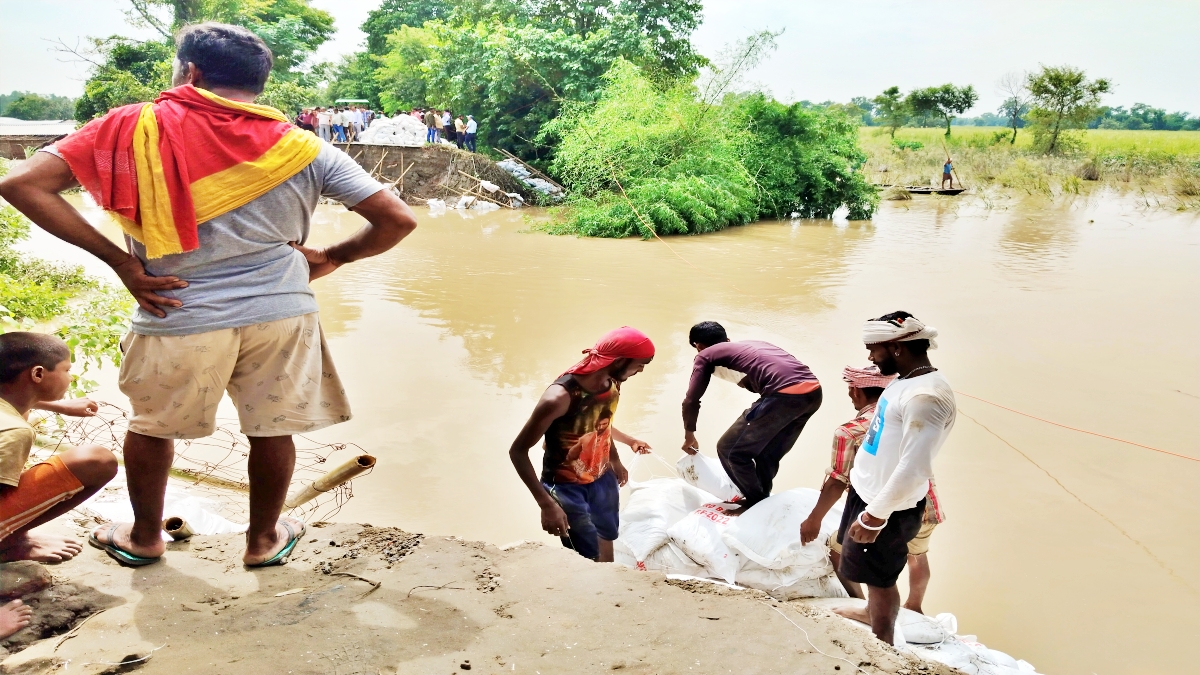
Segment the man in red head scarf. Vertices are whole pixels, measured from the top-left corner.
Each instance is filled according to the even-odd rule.
[[[653,343],[643,332],[626,326],[605,334],[591,349],[584,350],[585,357],[550,385],[510,448],[510,459],[541,509],[542,529],[561,538],[563,545],[599,562],[611,562],[618,531],[619,488],[628,480],[628,472],[621,463],[614,441],[620,441],[639,454],[649,452],[649,445],[617,430],[613,422],[622,383],[643,370],[655,355]],[[544,438],[543,468],[540,479],[529,457],[529,450],[540,438]]]

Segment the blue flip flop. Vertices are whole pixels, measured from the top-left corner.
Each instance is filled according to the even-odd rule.
[[[293,551],[299,540],[306,532],[306,527],[302,522],[299,532],[296,532],[288,521],[281,519],[277,522],[283,525],[287,531],[289,536],[287,543],[280,551],[270,558],[259,563],[253,564],[246,564],[245,567],[252,568],[257,568],[274,566],[284,564]]]
[[[160,557],[142,557],[120,548],[115,542],[115,532],[119,525],[112,522],[104,532],[108,540],[107,544],[96,537],[96,530],[90,533],[88,539],[89,544],[104,551],[111,557],[119,563],[126,566],[137,567],[148,565],[160,560]]]

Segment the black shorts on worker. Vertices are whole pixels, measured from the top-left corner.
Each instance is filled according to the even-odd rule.
[[[909,541],[915,538],[921,528],[926,502],[924,498],[914,507],[892,513],[874,541],[868,544],[863,544],[853,541],[847,534],[851,526],[867,506],[851,485],[849,491],[837,537],[842,547],[841,559],[838,571],[844,579],[880,588],[893,587],[907,563]]]
[[[820,407],[822,400],[821,388],[805,394],[775,394],[762,397],[743,413],[718,441],[717,452],[724,469],[743,495],[747,505],[753,505],[769,496],[782,458],[791,450],[808,420]]]

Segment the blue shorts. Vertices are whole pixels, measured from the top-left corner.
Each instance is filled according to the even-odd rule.
[[[564,511],[570,527],[569,536],[561,538],[565,547],[571,548],[583,556],[594,560],[599,557],[599,538],[612,541],[617,539],[619,522],[619,487],[614,472],[609,470],[594,482],[587,484],[543,484]]]

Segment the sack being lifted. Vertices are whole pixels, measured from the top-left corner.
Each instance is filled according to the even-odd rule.
[[[743,498],[742,494],[729,477],[718,459],[698,453],[693,455],[685,455],[677,462],[676,466],[679,476],[688,483],[714,496],[720,501],[732,502]]]

